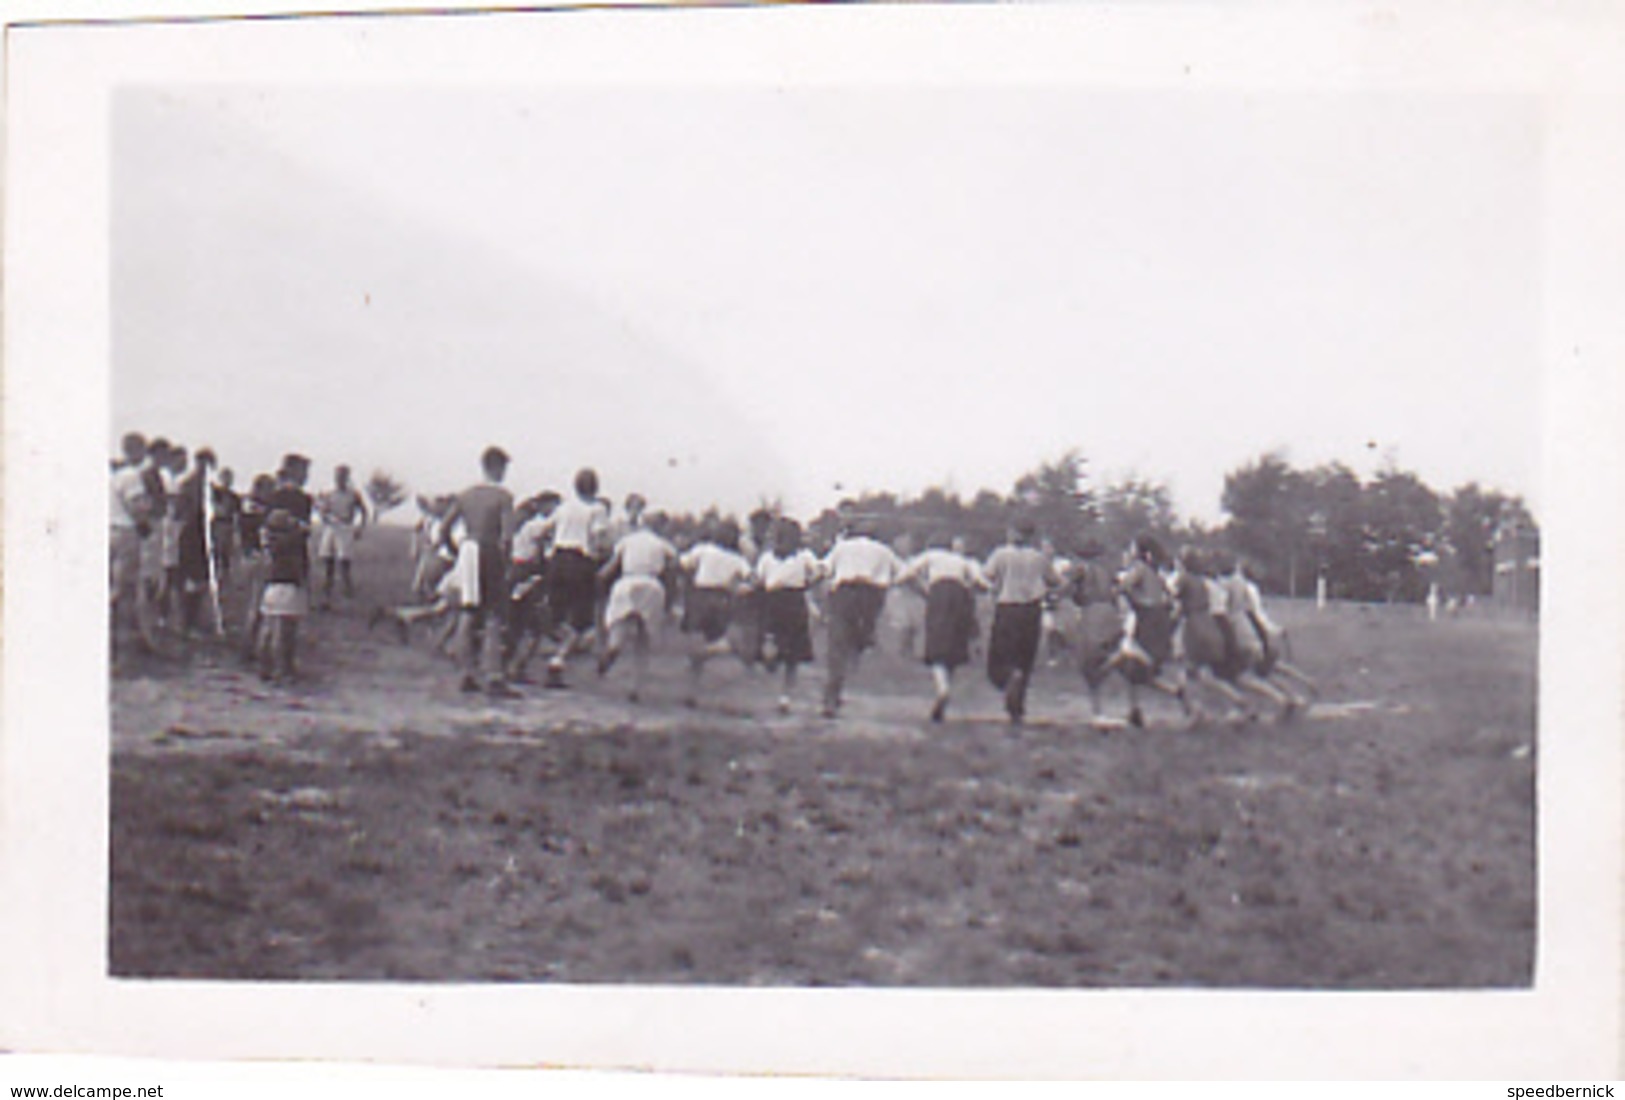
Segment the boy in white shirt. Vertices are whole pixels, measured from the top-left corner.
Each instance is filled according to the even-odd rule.
[[[1035,545],[1036,527],[1026,520],[1011,529],[1008,543],[994,551],[984,570],[995,597],[995,613],[988,645],[988,675],[993,684],[1004,692],[1006,710],[1012,723],[1019,724],[1025,716],[1026,696],[1041,640],[1043,605],[1048,594],[1058,588],[1060,582],[1049,556]]]
[[[969,662],[971,642],[976,632],[975,592],[987,590],[988,584],[980,566],[966,555],[965,541],[961,538],[950,539],[945,533],[931,537],[928,549],[911,560],[899,579],[899,583],[912,583],[922,590],[926,599],[924,661],[932,673],[936,694],[930,714],[931,721],[939,723],[944,720],[950,701],[954,670]]]
[[[889,588],[904,570],[901,562],[889,546],[873,537],[873,527],[861,519],[831,548],[823,563],[823,572],[829,582],[829,637],[827,657],[828,674],[822,715],[833,719],[841,706],[844,682],[855,659],[874,642],[876,626]]]
[[[549,610],[564,631],[560,646],[550,659],[546,687],[565,688],[564,673],[567,658],[590,648],[597,612],[598,573],[600,560],[605,553],[609,522],[609,505],[599,497],[599,478],[592,468],[579,469],[574,480],[575,497],[562,502],[542,524],[541,531],[553,547],[548,566]]]
[[[618,541],[599,579],[610,586],[605,616],[606,645],[597,662],[600,678],[608,672],[629,642],[633,653],[634,682],[627,698],[634,703],[640,700],[646,676],[652,630],[666,613],[666,579],[678,557],[675,547],[658,532],[644,524],[644,502],[640,496],[628,499],[627,531]]]
[[[682,632],[693,636],[689,659],[690,681],[686,705],[695,707],[705,664],[713,657],[727,655],[732,649],[726,637],[733,623],[735,598],[748,589],[752,575],[752,567],[738,552],[738,529],[728,522],[709,525],[700,542],[680,557],[680,567],[691,579],[684,605]]]
[[[547,521],[561,503],[559,493],[547,489],[524,503],[516,516],[517,526],[510,552],[510,627],[504,648],[511,683],[528,683],[527,667],[545,637],[553,637],[554,623],[549,598]]]
[[[782,665],[783,684],[777,707],[781,714],[788,714],[799,666],[813,660],[807,592],[822,577],[822,567],[812,552],[802,546],[802,529],[799,522],[782,516],[773,525],[771,547],[763,552],[756,565],[755,580],[760,595],[762,631],[760,653],[769,670]]]
[[[147,444],[142,434],[131,432],[122,438],[122,458],[111,475],[110,526],[110,620],[116,657],[122,618],[132,619],[142,648],[149,652],[156,651],[157,644],[148,606],[140,591],[142,543],[152,532],[152,509],[144,484],[143,466],[146,460]]]

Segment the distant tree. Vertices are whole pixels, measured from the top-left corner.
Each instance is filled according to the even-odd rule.
[[[1447,586],[1458,594],[1481,596],[1491,593],[1494,571],[1493,546],[1497,530],[1503,522],[1515,522],[1527,528],[1535,527],[1533,518],[1520,498],[1480,487],[1475,481],[1458,488],[1444,504],[1443,543],[1447,561]]]
[[[1364,567],[1365,539],[1363,486],[1358,477],[1350,468],[1340,463],[1331,463],[1309,471],[1303,476],[1308,509],[1307,543],[1316,573],[1325,576],[1331,595],[1341,598],[1368,598]]]
[[[1281,451],[1271,451],[1226,476],[1220,505],[1230,518],[1226,530],[1226,539],[1236,551],[1246,555],[1261,571],[1265,588],[1296,595],[1313,554],[1310,545],[1311,517],[1315,511],[1310,484],[1300,472],[1292,468]]]
[[[1178,525],[1170,490],[1165,484],[1131,474],[1118,479],[1104,486],[1099,493],[1099,535],[1108,546],[1117,549],[1125,548],[1138,535],[1148,533],[1172,542]]]
[[[406,502],[408,495],[405,485],[383,469],[374,469],[364,487],[364,491],[373,508],[375,519],[383,515]]]
[[[1395,601],[1419,601],[1425,594],[1428,586],[1417,564],[1418,555],[1436,545],[1444,517],[1438,495],[1413,473],[1387,468],[1368,485],[1363,493],[1366,560],[1365,564],[1367,597]]]
[[[971,502],[962,534],[967,538],[973,553],[984,556],[1002,542],[1013,512],[1007,499],[987,488],[977,493]]]
[[[1076,546],[1096,525],[1098,517],[1094,496],[1087,484],[1086,459],[1074,448],[1022,476],[1014,483],[1011,504],[1035,522],[1043,534],[1063,547]]]

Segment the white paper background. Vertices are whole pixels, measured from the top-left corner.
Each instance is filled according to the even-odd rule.
[[[1301,9],[1258,4],[607,11],[504,17],[314,19],[57,29],[15,26],[28,15],[129,12],[128,6],[13,6],[7,44],[6,282],[5,721],[0,768],[2,1042],[15,1048],[192,1058],[335,1059],[467,1065],[625,1066],[680,1070],[960,1077],[1031,1076],[1251,1078],[1612,1076],[1618,1072],[1620,863],[1619,367],[1625,359],[1620,303],[1625,302],[1624,20],[1607,5],[1426,4],[1396,8],[1333,4]],[[1101,88],[1439,90],[1540,95],[1546,118],[1543,553],[1540,803],[1541,940],[1534,992],[1430,994],[863,991],[295,985],[112,981],[106,978],[107,800],[103,515],[108,406],[108,94],[121,84],[228,81],[345,85],[894,83],[913,86],[1048,82]]]

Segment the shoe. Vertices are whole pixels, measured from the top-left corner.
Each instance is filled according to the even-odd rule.
[[[476,693],[480,691],[480,686],[476,678],[471,675],[465,675],[460,684],[460,691],[466,694]]]
[[[558,690],[566,689],[568,686],[564,678],[563,669],[555,666],[549,665],[544,683],[545,689]]]
[[[640,703],[640,693],[635,689],[628,691],[627,698],[628,702],[634,704]]]
[[[791,701],[789,695],[781,695],[778,700],[777,706],[778,712],[781,716],[788,715],[791,709]]]
[[[522,698],[522,693],[516,690],[505,682],[497,681],[488,685],[486,689],[487,695],[493,698],[506,699],[512,700]]]
[[[941,724],[944,720],[948,709],[949,701],[948,696],[939,696],[935,701],[930,711],[929,717],[931,722]]]
[[[1133,728],[1142,729],[1145,727],[1145,720],[1142,712],[1137,706],[1131,709],[1128,718],[1128,722]]]

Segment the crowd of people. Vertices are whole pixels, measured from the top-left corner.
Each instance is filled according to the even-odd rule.
[[[1089,690],[1094,719],[1104,721],[1102,687],[1115,674],[1127,684],[1130,724],[1143,725],[1142,692],[1171,697],[1193,723],[1223,708],[1231,719],[1288,718],[1313,699],[1314,682],[1285,659],[1284,632],[1269,616],[1243,559],[1190,546],[1173,555],[1152,535],[1139,536],[1115,566],[1095,539],[1059,552],[1029,520],[1015,519],[1004,544],[979,561],[954,531],[931,531],[919,554],[902,554],[862,515],[849,515],[831,546],[814,548],[798,520],[760,508],[744,525],[722,517],[682,532],[636,492],[612,509],[592,468],[578,470],[570,493],[544,492],[519,502],[505,483],[511,459],[493,446],[480,457],[481,480],[458,493],[420,498],[411,601],[374,608],[369,628],[391,620],[405,640],[418,623],[439,620],[438,649],[457,649],[462,691],[517,698],[536,657],[545,653],[544,689],[568,689],[573,662],[590,662],[604,678],[626,657],[629,699],[639,702],[647,688],[651,650],[669,620],[679,623],[687,666],[685,703],[697,706],[711,661],[731,658],[779,676],[778,709],[787,714],[795,704],[799,671],[815,660],[814,627],[822,626],[825,673],[820,712],[834,718],[864,652],[872,648],[890,590],[908,587],[924,597],[923,656],[933,687],[928,717],[943,722],[952,706],[955,676],[985,647],[987,673],[1013,723],[1024,720],[1034,670],[1047,635],[1064,641]],[[354,598],[353,552],[371,517],[345,466],[335,468],[333,486],[315,498],[306,490],[311,462],[293,453],[241,497],[213,454],[130,433],[112,470],[111,597],[115,661],[125,635],[142,648],[163,652],[166,637],[229,632],[221,617],[220,584],[237,569],[249,594],[242,620],[230,627],[267,680],[288,681],[298,676],[298,631],[311,606],[315,556],[324,566],[321,606],[332,607],[337,579]],[[983,598],[993,605],[985,645],[977,618]]]
[[[121,439],[121,455],[112,462],[110,525],[110,624],[115,668],[132,652],[165,657],[192,639],[228,634],[220,591],[233,577],[248,594],[244,619],[229,629],[240,633],[245,653],[269,680],[290,681],[297,672],[298,623],[309,613],[313,576],[312,545],[326,569],[322,605],[332,607],[336,579],[341,576],[347,596],[355,593],[352,565],[354,548],[370,515],[345,466],[335,468],[333,488],[313,497],[307,490],[311,461],[298,453],[285,456],[276,473],[255,476],[246,495],[236,492],[233,470],[220,467],[215,453],[205,446],[189,456],[186,446],[130,431]]]

